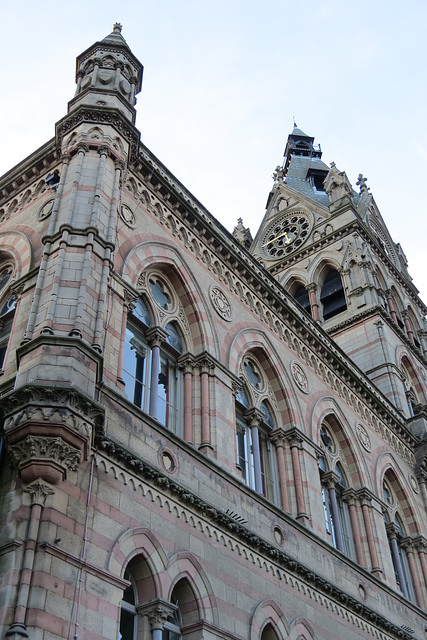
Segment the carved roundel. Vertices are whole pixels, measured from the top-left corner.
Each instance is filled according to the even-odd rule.
[[[226,295],[223,290],[219,287],[214,285],[210,289],[210,295],[212,303],[216,311],[223,319],[227,321],[231,321],[233,316],[232,312],[232,308],[230,303]]]
[[[297,385],[304,393],[308,394],[310,390],[307,377],[302,367],[297,363],[293,362],[291,366],[291,371],[293,378]]]
[[[120,216],[127,226],[134,228],[136,227],[136,219],[134,214],[132,210],[125,204],[123,204],[120,211]]]
[[[51,199],[42,205],[37,215],[38,220],[42,220],[48,217],[51,213],[53,208],[54,200],[55,199]]]
[[[417,495],[419,491],[418,484],[418,483],[414,475],[410,474],[412,475],[409,475],[409,482],[412,489]]]
[[[311,227],[311,223],[309,217],[304,213],[300,211],[295,211],[281,216],[271,223],[264,234],[261,239],[261,253],[270,258],[279,259],[285,257],[299,248],[307,240]]]
[[[360,442],[365,449],[366,451],[370,452],[372,447],[371,448],[371,443],[369,435],[366,429],[363,425],[359,424],[358,423],[356,429],[358,438]]]

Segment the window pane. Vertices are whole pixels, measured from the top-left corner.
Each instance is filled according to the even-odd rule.
[[[134,640],[135,634],[134,635],[135,623],[135,613],[126,610],[122,607],[121,612],[120,621],[119,640]]]
[[[125,342],[123,362],[123,370],[122,377],[125,383],[125,391],[128,398],[140,408],[144,408],[144,403],[146,368],[145,364],[146,346],[142,339],[128,326],[125,335]]]

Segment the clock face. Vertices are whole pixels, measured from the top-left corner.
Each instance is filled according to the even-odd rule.
[[[270,225],[261,240],[261,250],[263,254],[271,258],[279,259],[291,253],[301,246],[308,236],[310,229],[310,223],[307,216],[299,212],[293,212],[292,214],[288,214],[277,219]]]

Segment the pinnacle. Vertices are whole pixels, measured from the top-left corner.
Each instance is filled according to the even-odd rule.
[[[118,46],[124,46],[129,49],[131,49],[124,38],[121,33],[122,29],[122,25],[117,22],[113,26],[113,31],[107,36],[102,40],[102,42]]]

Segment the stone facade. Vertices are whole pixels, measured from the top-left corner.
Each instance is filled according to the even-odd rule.
[[[240,220],[233,235],[225,230],[143,144],[135,127],[135,95],[141,88],[142,68],[115,24],[112,34],[77,57],[77,92],[51,140],[0,180],[0,333],[2,437],[0,629],[3,637],[42,640],[73,637],[88,640],[189,638],[287,640],[376,638],[380,640],[425,638],[427,595],[427,450],[426,311],[410,279],[402,249],[392,241],[362,175],[355,193],[345,173],[325,165],[311,138],[296,127],[289,137],[284,165],[277,168],[266,214],[254,239]]]

